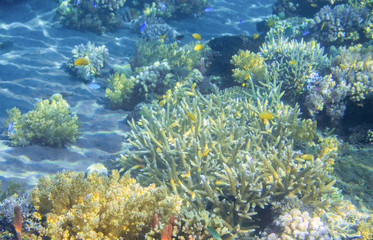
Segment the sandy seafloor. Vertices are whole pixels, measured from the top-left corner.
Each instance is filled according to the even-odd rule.
[[[47,99],[55,93],[61,93],[70,105],[73,113],[77,114],[82,124],[81,129],[82,135],[76,142],[64,148],[55,148],[35,145],[23,147],[11,147],[9,140],[6,136],[0,136],[0,178],[4,186],[10,179],[30,185],[35,185],[39,177],[46,174],[55,173],[64,169],[79,171],[84,171],[91,164],[115,159],[117,154],[123,151],[122,143],[125,139],[125,133],[130,129],[126,122],[127,111],[110,109],[105,103],[105,88],[91,89],[87,84],[71,79],[62,67],[72,56],[71,52],[75,45],[84,44],[90,41],[98,45],[106,45],[110,55],[107,68],[114,64],[124,64],[135,52],[135,43],[140,38],[125,25],[116,31],[100,35],[89,32],[83,32],[66,28],[60,25],[56,18],[56,9],[59,4],[54,0],[30,0],[15,4],[5,6],[0,0],[0,41],[13,41],[13,46],[9,52],[0,54],[0,124],[2,133],[5,127],[3,122],[7,117],[6,110],[16,106],[24,113],[33,109],[34,104],[41,99]],[[208,40],[214,37],[240,34],[249,35],[256,31],[255,24],[271,13],[274,0],[214,0],[211,5],[214,11],[204,13],[201,17],[191,17],[178,21],[167,21],[171,26],[180,33],[186,36],[180,44],[184,44],[192,40],[191,34],[196,32],[201,34],[204,40]],[[107,79],[96,79],[103,84]]]

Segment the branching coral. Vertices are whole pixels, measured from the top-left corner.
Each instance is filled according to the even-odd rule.
[[[195,83],[189,89],[178,84],[167,93],[162,106],[155,103],[150,107],[144,107],[142,119],[137,123],[131,122],[132,131],[128,141],[136,148],[129,151],[117,160],[125,169],[130,171],[143,183],[155,182],[159,184],[166,183],[173,192],[180,194],[194,209],[207,209],[223,218],[227,227],[232,230],[234,226],[241,226],[240,233],[253,231],[254,226],[250,222],[251,216],[256,215],[255,207],[264,207],[273,199],[281,199],[287,196],[297,196],[305,203],[316,201],[319,197],[332,191],[331,187],[334,182],[328,174],[328,165],[321,158],[302,159],[293,148],[293,142],[307,142],[314,138],[315,124],[311,121],[304,121],[298,118],[299,108],[294,109],[279,102],[263,100],[254,100],[235,96],[244,94],[227,91],[203,96],[195,89]]]
[[[236,82],[240,84],[246,83],[249,78],[252,78],[254,83],[258,84],[262,80],[267,77],[267,67],[262,56],[260,54],[256,54],[247,50],[245,51],[239,49],[239,52],[232,57],[231,63],[236,67],[233,71],[233,77]],[[246,85],[249,86],[249,84]]]
[[[108,57],[108,50],[105,45],[100,46],[96,47],[94,43],[88,42],[87,45],[83,45],[83,44],[75,46],[72,52],[73,56],[70,61],[67,65],[69,71],[80,79],[87,82],[92,80],[93,77],[98,76],[102,73],[102,70],[106,61]],[[87,60],[87,64],[76,64],[76,59],[83,58]]]
[[[310,22],[310,26],[312,30],[314,37],[321,42],[326,43],[335,43],[342,44],[348,42],[356,41],[364,36],[360,34],[362,33],[367,21],[369,13],[365,8],[361,7],[355,7],[345,4],[341,4],[343,5],[338,5],[333,8],[326,6],[321,9]]]
[[[325,68],[329,66],[329,61],[320,45],[314,41],[308,42],[292,40],[290,41],[286,38],[281,38],[277,40],[273,39],[271,41],[265,42],[261,48],[260,52],[264,59],[268,67],[270,77],[277,75],[283,81],[282,88],[285,92],[285,96],[289,101],[293,102],[301,95],[307,91],[307,87],[309,80],[314,72],[320,72]]]
[[[13,145],[22,146],[33,144],[39,144],[53,146],[63,146],[70,142],[74,142],[79,135],[79,129],[80,124],[76,115],[72,115],[68,103],[63,98],[61,94],[54,94],[50,100],[41,100],[35,104],[35,109],[23,115],[22,116],[19,109],[15,107],[8,111],[9,118],[4,122],[8,126],[7,134]]]
[[[125,74],[117,72],[108,79],[109,84],[109,88],[106,89],[106,97],[108,97],[111,103],[115,106],[121,106],[127,103],[127,101],[131,98],[135,84],[136,78],[132,77],[127,78]]]
[[[54,178],[50,177],[42,177],[39,181],[38,185],[34,188],[31,194],[31,200],[38,212],[45,220],[45,231],[40,233],[53,239],[136,239],[140,234],[144,234],[150,230],[153,215],[157,213],[160,218],[164,223],[173,212],[178,213],[181,201],[177,196],[168,195],[166,187],[161,187],[157,188],[153,185],[146,187],[142,187],[132,178],[127,175],[120,177],[118,171],[113,171],[109,177],[101,174],[93,173],[84,178],[84,173],[78,173],[70,171],[65,171],[57,174]]]
[[[367,98],[371,98],[373,91],[373,61],[372,57],[373,47],[363,47],[360,45],[356,46],[347,48],[341,47],[340,46],[338,56],[332,59],[332,68],[331,68],[333,76],[338,82],[345,82],[349,88],[348,96],[352,101],[356,102],[360,102]]]

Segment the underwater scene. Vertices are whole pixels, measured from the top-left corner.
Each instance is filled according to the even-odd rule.
[[[256,240],[314,240],[373,239],[373,0],[0,0],[0,239],[86,240]]]

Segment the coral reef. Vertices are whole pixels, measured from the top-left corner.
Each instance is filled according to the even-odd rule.
[[[118,107],[122,106],[127,103],[130,98],[131,98],[135,84],[136,78],[132,77],[127,78],[125,74],[117,72],[115,74],[110,76],[108,80],[109,84],[109,86],[106,90],[106,95],[109,99],[111,104]]]
[[[98,33],[102,33],[114,30],[118,28],[121,24],[121,16],[117,10],[124,5],[125,0],[98,0],[94,1],[90,0],[80,0],[79,2],[71,0],[64,0],[60,5],[57,11],[59,21],[64,25],[73,29],[93,31]]]
[[[73,56],[70,60],[67,66],[68,71],[74,76],[75,76],[81,80],[86,82],[90,82],[95,76],[99,76],[102,72],[103,67],[108,57],[108,50],[105,45],[100,46],[96,47],[94,43],[89,42],[85,45],[81,44],[82,45],[76,45],[72,51]],[[84,59],[87,61],[83,64],[78,64],[77,61],[79,59]]]
[[[250,86],[246,83],[249,78],[252,79],[254,84],[258,84],[262,80],[267,77],[267,67],[262,56],[258,53],[256,54],[248,50],[244,51],[240,49],[237,54],[233,55],[231,62],[236,68],[233,71],[233,75],[234,81],[240,84],[244,84],[244,82],[246,86]]]
[[[329,66],[329,60],[320,45],[314,41],[308,42],[293,40],[290,41],[286,38],[281,38],[277,40],[273,39],[264,43],[261,48],[260,52],[264,59],[268,67],[269,75],[272,78],[277,77],[282,80],[282,89],[285,93],[284,99],[293,103],[303,94],[308,91],[307,87],[313,73],[317,72],[319,73]]]
[[[181,201],[179,197],[175,195],[168,195],[166,187],[156,187],[153,185],[146,187],[142,187],[132,178],[127,174],[120,177],[118,171],[114,170],[109,177],[95,172],[85,177],[83,173],[78,173],[70,171],[60,172],[53,177],[42,177],[39,181],[38,185],[32,190],[31,197],[31,201],[40,215],[43,219],[44,230],[38,232],[43,236],[47,236],[53,239],[135,239],[150,230],[153,216],[157,213],[161,222],[165,222],[172,213],[178,213],[180,210]]]
[[[308,212],[302,212],[298,209],[292,209],[290,212],[284,213],[275,220],[273,224],[274,225],[273,229],[269,228],[268,227],[264,233],[263,232],[261,240],[267,240],[298,239],[312,240],[316,239],[323,240],[332,239],[329,235],[329,230],[327,226],[323,223],[319,217],[313,217],[312,219]]]
[[[332,77],[332,75],[327,75],[323,77],[318,76],[318,74],[314,74],[310,81],[309,86],[309,91],[306,97],[305,105],[312,117],[316,117],[317,114],[323,110],[324,110],[328,117],[329,116],[332,123],[335,124],[339,123],[343,116],[346,109],[345,99],[350,89],[345,80],[336,82]]]
[[[323,7],[314,17],[310,22],[310,27],[314,38],[323,43],[330,44],[330,43],[337,44],[347,44],[358,40],[364,38],[363,29],[365,28],[369,13],[366,8],[362,7],[354,7],[350,5],[345,4],[341,4],[336,6],[332,8],[328,6]]]
[[[338,55],[332,59],[332,67],[331,69],[334,80],[335,79],[340,83],[345,81],[349,89],[348,96],[351,101],[359,103],[368,98],[372,98],[373,88],[373,58],[372,60],[373,47],[364,47],[360,45],[357,45],[349,48],[341,47],[338,50]]]
[[[305,121],[298,118],[300,113],[298,107],[292,108],[270,97],[272,101],[246,98],[240,88],[203,96],[195,89],[196,83],[187,87],[177,84],[174,89],[167,92],[163,104],[154,102],[151,107],[144,106],[142,117],[136,124],[134,120],[130,123],[132,130],[127,143],[132,146],[117,160],[121,166],[146,184],[154,182],[160,185],[165,183],[173,192],[177,193],[195,209],[206,209],[222,218],[226,227],[231,230],[238,225],[240,234],[246,234],[255,230],[252,217],[256,215],[256,207],[264,208],[274,199],[280,200],[287,196],[296,196],[304,203],[316,204],[323,197],[334,191],[331,187],[335,181],[329,174],[330,164],[327,157],[315,158],[309,154],[304,154],[294,150],[293,143],[302,144],[313,141],[316,125],[310,120]],[[272,93],[277,92],[277,87]]]
[[[16,107],[13,108],[7,111],[9,117],[5,122],[7,127],[6,134],[10,138],[12,145],[21,146],[32,144],[37,144],[61,147],[71,142],[74,142],[79,135],[79,129],[80,124],[76,115],[72,115],[68,103],[63,98],[61,94],[55,94],[48,100],[42,100],[36,103],[34,110],[28,112],[22,115],[20,110]]]
[[[162,39],[148,41],[143,39],[140,39],[137,44],[136,49],[136,55],[133,61],[133,65],[136,67],[148,66],[152,64],[157,61],[167,61],[171,68],[177,67],[191,70],[198,67],[201,58],[205,56],[211,49],[203,42],[204,48],[197,51],[193,50],[196,44],[201,44],[201,41],[191,42],[181,47],[176,42],[169,44],[165,44]]]

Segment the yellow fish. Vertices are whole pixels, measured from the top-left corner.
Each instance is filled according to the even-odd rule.
[[[270,112],[263,112],[259,114],[259,117],[262,119],[272,119],[274,116],[274,114]]]
[[[295,60],[291,60],[290,59],[289,64],[296,64],[298,62]]]
[[[164,34],[158,38],[162,39],[165,39],[166,35],[166,33]]]
[[[242,83],[243,88],[246,84],[247,83]]]
[[[196,44],[196,47],[195,45],[194,50],[199,50],[203,48],[204,46],[201,44]]]
[[[164,106],[166,102],[164,99],[160,101],[159,104],[160,106]]]
[[[196,39],[201,40],[201,35],[197,33],[195,33],[191,35]]]
[[[193,121],[197,120],[196,119],[196,118],[194,114],[190,112],[186,112],[188,117]]]
[[[258,38],[260,35],[259,33],[255,33],[254,32],[253,37],[254,40]]]
[[[321,26],[321,29],[320,30],[322,31],[325,25],[325,22],[323,22]]]
[[[250,73],[247,73],[247,74],[244,79],[246,80],[250,78],[251,77]]]
[[[313,3],[312,2],[311,7],[317,7],[317,4]]]
[[[74,63],[75,66],[88,65],[90,61],[86,58],[82,57],[78,58],[77,58]]]
[[[310,160],[314,159],[314,156],[311,154],[302,154],[300,157],[305,160]]]

